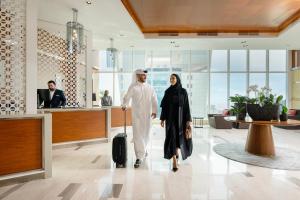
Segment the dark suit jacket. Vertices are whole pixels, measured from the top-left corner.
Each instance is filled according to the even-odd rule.
[[[44,102],[44,108],[58,108],[62,106],[65,106],[66,104],[66,99],[63,91],[61,90],[56,89],[51,100],[50,99],[50,91],[48,91],[48,95],[46,95],[46,98]]]

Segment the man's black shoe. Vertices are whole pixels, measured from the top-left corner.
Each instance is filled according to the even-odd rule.
[[[141,163],[141,160],[139,159],[137,159],[134,165],[135,169],[136,168],[140,167]]]

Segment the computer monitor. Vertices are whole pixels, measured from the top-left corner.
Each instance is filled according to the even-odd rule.
[[[40,108],[41,104],[47,99],[47,95],[49,95],[48,89],[37,89],[37,108]]]
[[[92,93],[92,101],[96,101],[96,93]]]

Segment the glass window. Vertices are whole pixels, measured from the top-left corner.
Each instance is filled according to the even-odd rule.
[[[189,64],[190,62],[190,52],[185,50],[181,51],[177,50],[178,51],[172,51],[171,54],[171,62],[173,66],[173,64],[176,65]]]
[[[287,62],[286,58],[287,54],[286,56],[287,51],[285,50],[270,50],[269,53],[269,70],[272,71],[286,71],[286,62]]]
[[[152,66],[156,68],[170,68],[170,51],[153,51],[152,54]]]
[[[259,85],[258,86],[259,89],[266,86],[266,73],[250,73],[249,76],[249,86],[255,85]],[[253,95],[255,94],[250,94],[250,97],[254,97]]]
[[[106,51],[100,51],[98,52],[99,60],[99,67],[103,70],[107,69],[107,56]]]
[[[249,55],[250,71],[266,71],[266,50],[250,50]]]
[[[161,112],[160,103],[164,95],[165,90],[169,87],[169,79],[170,73],[168,72],[155,72],[151,73],[151,84],[154,88],[157,95],[158,103],[158,112],[159,116]]]
[[[192,50],[190,55],[191,63],[190,68],[191,72],[208,72],[209,66],[209,51],[207,50]]]
[[[188,51],[171,51],[171,59],[172,71],[183,71],[188,72],[189,70],[190,56],[190,52]]]
[[[230,76],[230,96],[233,96],[237,94],[242,95],[246,95],[247,83],[247,74],[245,73],[231,73]]]
[[[232,96],[236,94],[246,95],[248,75],[247,72],[247,50],[214,50],[210,51],[206,50],[189,50],[157,51],[130,50],[120,52],[117,65],[119,70],[113,74],[113,69],[108,66],[106,51],[96,52],[99,64],[102,71],[99,75],[100,80],[99,85],[102,94],[107,88],[114,99],[114,105],[120,105],[125,94],[131,82],[133,70],[137,68],[145,68],[149,71],[147,82],[153,86],[157,94],[159,105],[165,91],[169,86],[169,77],[171,73],[176,73],[181,77],[183,86],[188,91],[192,116],[198,116],[205,117],[208,112],[215,113],[221,113],[228,105],[227,89],[229,89],[229,95]],[[269,64],[271,73],[266,74],[266,50],[249,50],[249,62],[250,66],[249,81],[249,85],[258,85],[260,89],[266,85],[267,76],[269,76],[269,85],[275,94],[282,94],[286,99],[286,82],[287,78],[286,69],[286,50],[269,50]],[[230,61],[230,72],[227,73],[227,53],[229,53]],[[211,63],[211,72],[209,75],[209,63]],[[228,84],[228,75],[230,79]],[[250,97],[254,95],[250,93]]]
[[[114,92],[113,81],[113,73],[99,73],[99,85],[100,93],[100,97],[103,97],[105,89],[106,91],[107,89],[112,97],[113,97]]]
[[[118,71],[131,72],[132,70],[132,51],[124,51],[120,53],[119,56]]]
[[[150,68],[152,65],[152,51],[146,51],[145,54],[145,64],[146,68]]]
[[[247,71],[247,50],[230,50],[230,70],[233,71]]]
[[[207,73],[193,73],[189,76],[190,82],[189,88],[187,88],[189,92],[190,108],[192,116],[199,117],[206,117],[208,113],[209,109],[209,104],[208,100],[209,94],[209,74]]]
[[[181,79],[183,89],[184,87],[188,92],[191,86],[190,85],[190,74],[185,72],[183,72],[179,74],[179,75]]]
[[[129,87],[132,82],[132,73],[116,73],[115,76],[115,82],[114,87],[115,95],[114,105],[121,105],[123,98],[127,91]]]
[[[211,61],[211,71],[215,72],[218,71],[226,72],[227,70],[227,50],[212,50]]]
[[[210,79],[211,77],[210,84],[210,97],[211,95],[210,102],[210,112],[213,113],[220,113],[225,109],[227,108],[227,98],[228,100],[227,93],[227,73],[211,73]]]
[[[270,73],[269,76],[269,85],[272,90],[272,93],[274,93],[278,95],[283,95],[285,100],[286,98],[286,73]]]
[[[140,69],[142,68],[143,70],[145,67],[145,51],[133,51],[133,70]]]

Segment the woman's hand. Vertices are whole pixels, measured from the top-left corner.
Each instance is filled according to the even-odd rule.
[[[187,127],[191,127],[192,123],[191,121],[187,121],[186,125]]]
[[[161,124],[160,122],[162,128],[164,128],[165,120],[161,120]]]

